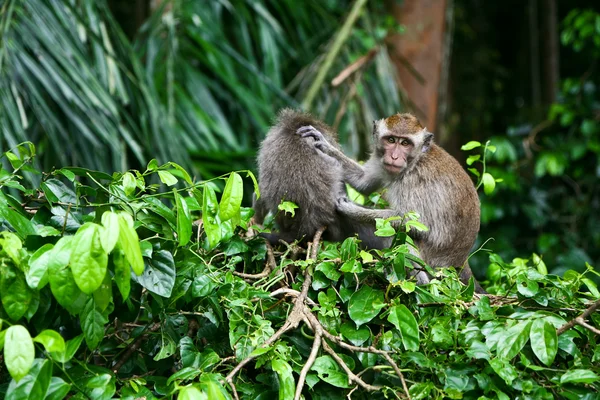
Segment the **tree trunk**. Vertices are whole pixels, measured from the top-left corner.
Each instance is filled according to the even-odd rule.
[[[440,89],[444,92],[446,88],[440,88],[440,84],[447,85],[447,78],[442,83],[442,64],[445,60],[444,48],[446,24],[446,12],[447,0],[405,0],[401,5],[393,4],[391,8],[391,13],[399,23],[406,27],[406,33],[391,36],[388,41],[391,57],[396,66],[401,88],[405,91],[410,102],[409,108],[431,132],[435,132],[437,127],[438,105]]]

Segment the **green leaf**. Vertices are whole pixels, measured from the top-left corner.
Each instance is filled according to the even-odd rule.
[[[193,386],[188,386],[180,387],[179,389],[177,398],[181,400],[207,400],[209,399],[206,394],[202,392],[196,387],[192,385]],[[221,398],[225,399],[224,397]]]
[[[27,375],[33,364],[35,355],[34,345],[31,337],[27,329],[21,325],[13,325],[7,329],[5,336],[4,351],[4,361],[8,371],[14,380],[18,382],[22,378]]]
[[[409,232],[411,228],[413,228],[418,231],[422,232],[426,232],[429,231],[429,228],[421,222],[413,220],[409,220],[405,222],[406,233],[407,232]]]
[[[112,399],[116,391],[115,377],[105,369],[97,367],[95,369],[106,372],[103,373],[99,372],[89,375],[82,379],[79,379],[79,389],[83,384],[83,388],[88,399],[101,400],[108,400]],[[87,368],[90,368],[89,364]]]
[[[513,381],[519,377],[519,375],[515,367],[507,359],[497,358],[489,360],[489,365],[493,368],[494,372],[504,380],[507,385],[512,385]]]
[[[144,270],[144,264],[138,238],[137,232],[135,231],[133,221],[130,215],[124,212],[118,213],[119,221],[119,243],[123,251],[128,262],[136,275],[141,275]]]
[[[2,192],[0,192],[0,220],[5,220],[14,229],[21,239],[23,239],[30,235],[34,235],[36,231],[31,221],[24,217],[23,215],[9,207],[8,200]]]
[[[500,338],[497,345],[497,355],[504,359],[511,360],[519,353],[526,343],[529,337],[531,321],[521,321],[504,332],[503,333]]]
[[[376,218],[376,228],[375,235],[379,237],[385,237],[394,236],[396,233],[395,229],[391,225],[390,221],[382,219]]]
[[[259,199],[261,195],[258,182],[255,176],[251,171],[247,171],[247,177],[250,177],[253,182],[253,186],[254,192],[256,196],[256,199]]]
[[[61,400],[65,398],[71,389],[71,385],[66,383],[63,379],[56,377],[51,377],[50,384],[47,391],[46,396],[43,400]]]
[[[171,174],[170,172],[161,170],[157,172],[161,181],[162,182],[168,186],[172,186],[176,184],[177,184],[178,181],[176,177]]]
[[[129,296],[131,285],[130,281],[131,279],[130,269],[131,270],[130,266],[126,259],[125,254],[119,245],[117,246],[112,253],[112,259],[114,267],[114,277],[113,277],[124,302]]]
[[[240,175],[235,172],[231,172],[224,189],[219,208],[219,216],[222,222],[229,220],[239,213],[243,196],[243,181]]]
[[[347,374],[342,371],[339,366],[332,357],[325,355],[317,358],[311,368],[311,370],[316,372],[321,380],[328,383],[333,386],[341,388],[350,388],[350,386]]]
[[[532,257],[532,261],[538,272],[543,275],[547,275],[548,271],[546,265],[542,259],[541,257],[534,253]]]
[[[390,311],[387,320],[394,325],[401,335],[404,348],[408,351],[418,351],[420,342],[418,324],[415,317],[405,305],[402,304],[390,307]]]
[[[53,248],[50,262],[48,268],[49,281],[51,291],[58,303],[64,307],[72,313],[77,314],[82,310],[87,300],[86,297],[76,284],[69,263],[73,246],[73,236],[67,236],[60,239]]]
[[[71,188],[66,186],[63,182],[55,178],[51,178],[42,183],[41,187],[48,200],[53,203],[58,202],[76,204],[78,203],[78,199],[76,195]]]
[[[482,176],[482,181],[484,188],[484,192],[486,195],[490,195],[494,191],[496,183],[492,175],[486,172]]]
[[[340,271],[348,273],[361,273],[363,270],[362,265],[359,261],[354,259],[355,260],[349,260],[345,262],[344,263],[340,268]]]
[[[278,210],[283,212],[287,214],[289,213],[290,214],[292,218],[295,217],[295,209],[296,209],[300,208],[294,203],[289,201],[282,201],[278,206]]]
[[[342,275],[338,270],[334,262],[328,261],[324,262],[320,262],[315,268],[315,271],[319,271],[323,273],[327,278],[335,282],[339,279]]]
[[[481,146],[481,143],[477,141],[471,141],[465,144],[466,145],[461,146],[461,150],[466,151],[468,151],[476,148]]]
[[[384,296],[382,291],[366,286],[362,286],[359,290],[352,295],[348,304],[348,310],[350,318],[359,326],[364,324],[370,321],[378,315],[381,309],[385,307]]]
[[[526,297],[532,297],[537,294],[539,290],[539,286],[537,282],[533,280],[528,279],[526,275],[520,275],[517,279],[517,289],[520,294]]]
[[[146,259],[146,266],[142,275],[134,278],[138,283],[151,292],[163,297],[169,298],[175,283],[176,271],[173,256],[171,253],[165,250],[154,251],[152,259]]]
[[[471,172],[471,173],[477,177],[481,176],[480,175],[480,172],[475,168],[468,168],[467,170]]]
[[[200,378],[200,385],[202,390],[207,396],[209,400],[229,400],[230,398],[229,394],[223,387],[220,382],[221,376],[217,374],[207,373],[203,373]]]
[[[81,334],[69,340],[65,344],[65,350],[62,352],[52,352],[51,357],[58,362],[65,363],[71,360],[79,348],[84,339],[84,334]]]
[[[285,400],[290,399],[294,397],[295,389],[295,381],[293,375],[293,371],[290,365],[285,361],[281,359],[277,358],[272,360],[271,364],[273,371],[275,371],[278,377],[279,383],[279,400]]]
[[[340,327],[340,331],[343,336],[355,346],[360,346],[364,343],[370,338],[371,334],[370,330],[365,326],[357,328],[351,322],[347,321]]]
[[[80,315],[80,322],[82,330],[83,331],[86,343],[91,350],[95,349],[104,337],[104,327],[108,320],[96,307],[95,302],[92,297],[87,303]]]
[[[45,244],[37,250],[35,252],[28,261],[28,266],[25,277],[29,286],[33,289],[42,289],[48,282],[48,275],[47,273],[49,265],[53,256],[52,250],[54,246],[51,244]]]
[[[471,166],[474,162],[479,160],[481,157],[481,155],[471,155],[467,158],[466,163],[467,165]]]
[[[358,244],[356,238],[350,237],[344,240],[340,248],[340,252],[341,260],[344,261],[355,260],[357,256],[358,252]]]
[[[560,379],[560,384],[573,383],[588,383],[590,384],[598,382],[600,378],[593,371],[584,369],[574,369],[576,370],[571,370],[562,375]]]
[[[168,165],[174,168],[188,184],[192,185],[194,183],[193,182],[189,174],[183,167],[178,164],[174,162],[168,162]]]
[[[102,246],[106,253],[110,253],[114,248],[119,238],[119,218],[117,214],[111,211],[107,211],[102,214],[101,223],[104,228],[100,232],[101,236],[100,237]]]
[[[99,288],[95,292],[94,290],[93,296],[96,303],[96,306],[100,312],[104,312],[104,311],[113,300],[112,293],[112,279],[109,272],[105,276],[103,281]]]
[[[152,159],[147,165],[147,171],[148,171],[152,172],[157,170],[158,168],[158,163],[156,159]]]
[[[52,364],[49,360],[36,359],[28,373],[21,379],[17,383],[16,380],[11,382],[6,393],[5,400],[33,400],[46,399],[50,398],[47,396],[52,378]]]
[[[24,316],[33,300],[33,292],[29,287],[22,272],[17,268],[9,263],[0,267],[0,295],[4,309],[8,315],[12,320],[16,321]]]
[[[70,258],[70,266],[77,286],[86,294],[90,294],[100,287],[107,272],[108,257],[100,241],[100,226],[96,224],[88,222],[80,227],[74,237],[72,245],[72,250]]]
[[[533,321],[530,333],[530,341],[533,352],[541,362],[548,366],[552,364],[556,356],[558,349],[558,339],[555,327],[543,319],[537,319]]]
[[[45,348],[47,352],[64,352],[66,347],[65,346],[65,342],[61,335],[57,332],[53,330],[47,329],[39,333],[33,340],[34,342],[41,343]]]
[[[5,252],[17,267],[21,264],[21,258],[20,251],[22,248],[22,243],[18,236],[11,232],[5,231],[0,232],[0,250]]]
[[[173,190],[177,213],[177,230],[178,240],[179,246],[185,246],[190,240],[192,233],[192,221],[190,213],[186,202],[180,194],[175,190]]]
[[[136,189],[136,180],[133,174],[129,172],[127,172],[123,174],[123,187],[124,191],[127,196],[133,195]]]
[[[214,190],[211,185],[204,185],[202,210],[203,226],[208,238],[209,246],[212,249],[218,244],[221,238],[221,232],[217,217],[217,208],[218,204]]]
[[[369,263],[373,261],[374,259],[373,255],[367,251],[361,250],[359,254],[360,257],[362,262],[365,263]]]

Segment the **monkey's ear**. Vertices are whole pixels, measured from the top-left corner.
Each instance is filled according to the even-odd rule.
[[[430,147],[433,140],[434,134],[426,131],[425,130],[422,148],[422,152],[424,153],[428,151]]]
[[[375,136],[377,132],[377,121],[375,120],[373,120],[372,125],[373,126],[372,131],[373,135]]]

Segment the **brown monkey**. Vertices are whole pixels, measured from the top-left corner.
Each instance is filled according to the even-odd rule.
[[[269,210],[275,215],[279,229],[278,233],[263,235],[273,243],[281,239],[290,242],[296,239],[311,239],[319,228],[326,226],[324,239],[337,242],[357,233],[366,246],[381,247],[382,238],[375,237],[373,224],[354,222],[351,217],[336,211],[336,203],[339,197],[346,195],[341,164],[333,158],[322,154],[307,140],[296,134],[298,129],[306,125],[314,126],[331,147],[339,151],[336,134],[330,127],[307,114],[284,108],[279,114],[276,123],[270,129],[260,147],[258,155],[259,188],[262,196],[254,203],[257,223],[262,223]],[[277,209],[282,200],[290,201],[299,206],[294,217]]]
[[[356,221],[372,221],[376,218],[386,218],[403,215],[410,211],[417,211],[430,231],[410,233],[420,249],[421,258],[432,267],[454,266],[461,269],[460,278],[466,284],[472,275],[467,259],[480,228],[480,206],[478,196],[471,179],[455,158],[433,142],[433,134],[428,132],[412,114],[397,114],[387,118],[374,122],[374,150],[368,161],[362,166],[346,156],[335,146],[331,145],[315,126],[305,126],[297,132],[326,156],[335,158],[342,166],[345,181],[362,193],[369,193],[381,188],[387,189],[384,195],[390,206],[387,210],[368,209],[348,201],[343,195],[338,198],[337,211]],[[430,279],[423,273],[418,273],[417,277],[418,283],[427,283]],[[484,292],[476,281],[476,292]]]

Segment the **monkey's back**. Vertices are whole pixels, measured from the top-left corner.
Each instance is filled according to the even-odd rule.
[[[390,194],[389,199],[396,199],[393,207],[404,212],[417,211],[421,216],[421,221],[430,229],[419,242],[422,258],[431,266],[462,266],[466,260],[479,232],[480,222],[480,207],[478,195],[471,179],[457,160],[436,144],[432,144],[428,152],[419,160],[419,164],[402,178],[402,183],[389,188],[395,192]]]
[[[310,125],[320,130],[331,143],[337,144],[337,139],[331,128],[307,114],[284,108],[279,114],[276,122],[270,129],[260,147],[258,155],[259,185],[261,196],[256,202],[255,207],[257,218],[261,223],[266,214],[270,211],[277,215],[276,220],[280,229],[281,237],[286,240],[298,239],[304,237],[311,239],[317,229],[327,225],[326,238],[330,240],[340,240],[338,217],[335,208],[336,193],[343,187],[341,169],[337,163],[329,163],[317,154],[314,148],[296,132],[300,127]],[[298,205],[293,218],[282,211],[278,212],[277,207],[282,200],[290,201]]]

